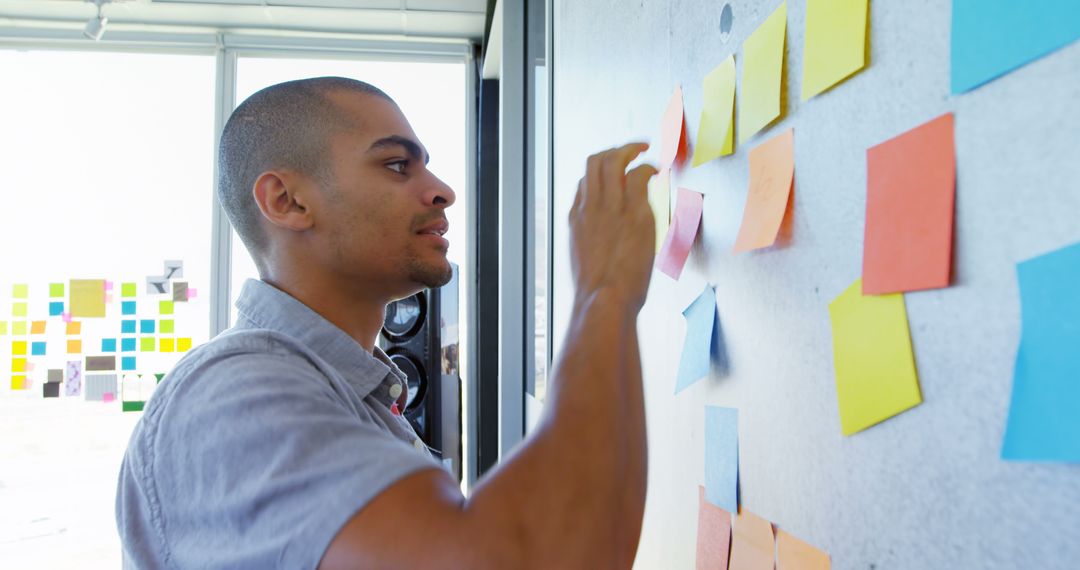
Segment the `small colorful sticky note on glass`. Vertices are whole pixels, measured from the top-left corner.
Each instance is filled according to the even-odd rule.
[[[49,302],[49,316],[61,316],[64,311],[64,302],[52,301],[54,302]]]
[[[710,503],[733,513],[738,511],[738,411],[732,407],[705,406],[705,465],[706,497]]]
[[[922,403],[912,348],[903,294],[875,296],[862,295],[862,280],[857,280],[829,305],[832,330],[837,392],[842,433],[849,436]]]
[[[156,348],[156,340],[152,337],[141,337],[140,340],[140,352],[153,352]]]
[[[101,341],[101,352],[106,353],[115,353],[117,348],[117,342],[115,338],[102,338]]]
[[[189,337],[184,337],[182,338],[178,338],[176,348],[178,352],[185,352],[191,349],[192,345],[192,339]]]
[[[71,313],[67,312],[63,312],[61,316],[63,322],[67,323],[72,321]]]
[[[677,86],[668,103],[662,118],[661,129],[661,143],[658,170],[670,169],[684,158],[686,145],[684,131],[684,123],[683,95],[681,86]]]
[[[145,334],[153,334],[155,331],[156,321],[152,319],[144,319],[140,321],[140,333]]]
[[[197,297],[198,292],[196,288],[193,288],[189,286],[187,290],[187,297],[189,301]]]
[[[670,170],[664,169],[650,179],[647,192],[648,200],[654,216],[656,236],[656,252],[660,251],[670,225]]]
[[[788,206],[794,181],[793,129],[788,129],[781,134],[759,145],[749,152],[750,181],[741,225],[734,247],[734,252],[739,253],[774,245]]]
[[[830,557],[821,550],[780,529],[777,533],[777,568],[784,569],[815,570],[830,570]]]
[[[81,334],[81,321],[72,321],[65,324],[66,334],[69,335],[77,335]]]
[[[159,321],[159,332],[163,334],[170,334],[174,333],[174,320],[170,319],[163,319]]]
[[[767,125],[781,115],[781,91],[783,70],[786,28],[786,2],[782,2],[758,29],[754,31],[744,43],[740,99],[741,107],[738,118],[739,143],[742,144]]]
[[[22,373],[26,372],[26,358],[11,358],[11,371],[13,372]]]
[[[716,306],[715,289],[707,285],[703,292],[682,312],[687,324],[686,333],[679,365],[675,389],[676,394],[705,377],[709,374],[716,330]]]
[[[164,301],[159,301],[159,314],[164,315],[170,315],[174,314],[174,301],[168,300],[169,301],[162,300]]]
[[[121,362],[121,367],[123,371],[132,371],[136,369],[136,357],[122,357]]]
[[[136,320],[123,320],[121,323],[121,333],[136,333]]]
[[[13,335],[26,335],[28,331],[27,322],[25,321],[12,321],[11,326]]]
[[[174,302],[182,302],[186,303],[188,300],[188,282],[173,282],[172,293]]]
[[[136,297],[136,283],[132,282],[126,282],[121,284],[121,297],[127,298]]]
[[[14,284],[12,288],[12,297],[18,299],[27,299],[29,295],[29,288],[27,284]]]
[[[122,315],[136,315],[136,301],[121,301],[121,309]]]
[[[65,285],[62,283],[49,283],[49,298],[63,298],[65,295]]]
[[[104,318],[106,313],[105,292],[105,280],[70,280],[69,285],[70,296],[69,300],[72,316],[79,318]]]
[[[703,79],[703,104],[692,164],[698,166],[718,157],[732,154],[734,150],[734,108],[736,80],[736,69],[734,56],[730,55]]]
[[[806,0],[806,29],[804,39],[803,71],[801,97],[804,101],[832,87],[863,68],[867,63],[868,0]]]
[[[165,353],[170,353],[175,352],[175,339],[171,338],[161,338],[159,341],[159,348],[160,352]]]
[[[734,523],[729,570],[774,570],[774,565],[775,540],[772,526],[770,522],[744,509],[737,516]]]
[[[6,335],[8,332],[8,325],[7,321],[0,321],[0,335]]]
[[[1080,349],[1080,294],[1076,288],[1080,278],[1080,242],[1017,264],[1021,308],[1021,332],[1014,370],[1012,394],[1002,453],[1002,459],[1024,461],[1050,461],[1080,463]]]
[[[31,334],[37,335],[41,334],[45,334],[46,330],[46,321],[31,321]]]
[[[67,350],[66,349],[67,354],[82,354],[82,341],[79,339],[69,339],[66,346]]]
[[[23,390],[28,388],[26,381],[26,377],[23,375],[13,375],[11,378],[11,390]]]
[[[121,341],[121,348],[122,352],[132,352],[136,351],[137,347],[137,340],[134,338],[122,338]]]
[[[11,354],[15,356],[25,356],[27,353],[28,342],[24,341],[13,341],[11,345]]]
[[[31,343],[31,355],[36,356],[46,356],[46,342],[42,341],[35,341]]]
[[[878,294],[946,287],[950,284],[956,172],[953,138],[954,122],[950,112],[872,148],[867,151],[867,193],[863,264],[863,293]]]
[[[28,304],[25,302],[14,302],[12,305],[12,317],[26,317],[28,313]]]
[[[663,245],[657,259],[657,265],[661,271],[674,279],[678,280],[681,275],[698,230],[700,224],[703,204],[703,194],[683,188],[679,188],[677,195],[675,213]]]
[[[727,569],[729,549],[731,536],[731,514],[707,501],[705,487],[699,486],[697,541],[696,556],[696,569]]]
[[[1080,3],[1075,0],[1040,0],[1036,2],[1018,2],[1014,0],[953,0],[951,14],[951,92],[957,94],[970,90],[1020,67],[1080,39]]]

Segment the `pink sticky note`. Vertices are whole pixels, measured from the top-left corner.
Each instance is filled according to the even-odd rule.
[[[713,505],[706,500],[704,487],[699,485],[699,503],[696,566],[697,570],[711,570],[727,568],[731,535],[731,515],[725,510]]]
[[[111,294],[106,294],[105,297],[105,302],[108,304],[112,303],[113,299]]]
[[[68,312],[63,312],[62,315],[62,319],[65,323],[69,323],[72,322],[72,317],[70,313]]]
[[[102,397],[103,398],[103,402],[108,403],[112,402],[115,400],[115,396],[113,392],[105,392]]]
[[[187,290],[187,297],[189,300],[195,298],[197,295],[197,289],[189,287]]]
[[[25,368],[26,372],[30,372],[34,370],[35,366],[33,362],[28,362],[25,364]]]
[[[679,187],[678,190],[675,213],[657,261],[660,270],[677,281],[680,277],[699,227],[701,218],[703,203],[703,194]]]
[[[105,281],[105,285],[104,287],[105,291],[111,291],[113,288],[113,282],[108,280]]]
[[[661,126],[661,141],[659,170],[670,168],[673,164],[685,158],[684,126],[685,122],[684,115],[682,87],[678,86],[669,101],[663,116]]]

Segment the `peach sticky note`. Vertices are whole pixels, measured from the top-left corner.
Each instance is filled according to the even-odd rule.
[[[692,166],[698,166],[718,157],[733,154],[734,109],[736,78],[734,56],[729,56],[725,60],[710,72],[703,80],[703,107],[700,117],[698,134],[694,150]]]
[[[88,318],[98,318],[105,317],[105,280],[71,280],[69,285],[71,314],[73,317]]]
[[[701,218],[704,195],[684,188],[679,188],[676,201],[675,213],[664,243],[658,256],[657,263],[660,270],[674,279],[678,280],[683,269],[698,230]]]
[[[950,284],[956,171],[953,138],[954,119],[950,112],[892,139],[869,149],[867,153],[867,199],[863,262],[863,293],[878,294],[946,287]]]
[[[69,339],[67,342],[67,354],[82,354],[82,341],[78,340]]]
[[[773,530],[770,522],[742,508],[734,523],[731,551],[730,570],[774,570],[774,553],[775,547]]]
[[[847,290],[830,303],[829,308],[832,330],[837,392],[842,433],[849,436],[922,403],[912,348],[903,294],[875,296],[861,294],[862,283],[857,279]]]
[[[699,505],[697,537],[696,564],[696,570],[706,570],[727,569],[731,529],[731,515],[727,511],[708,502],[705,497],[705,490],[704,486],[698,486]]]
[[[67,322],[65,326],[67,335],[77,335],[81,334],[81,321],[70,321],[72,322]]]
[[[826,553],[782,530],[777,531],[777,568],[782,569],[815,570],[830,570],[830,558]]]
[[[793,130],[789,129],[749,151],[750,182],[740,230],[734,248],[735,253],[771,246],[775,241],[787,208],[794,177]]]
[[[670,170],[665,169],[649,180],[648,192],[648,200],[655,219],[656,247],[655,252],[659,252],[665,239],[670,223],[671,210],[670,205]]]
[[[658,170],[670,169],[675,163],[685,156],[683,95],[680,85],[671,96],[662,118],[661,129],[661,139],[660,156]]]
[[[801,86],[801,99],[805,101],[831,87],[865,67],[868,55],[866,47],[868,20],[868,0],[806,0],[806,30],[804,38],[803,76]]]
[[[46,329],[46,321],[31,321],[31,334],[37,335],[45,333]]]
[[[740,110],[738,120],[739,144],[743,143],[779,116],[781,112],[781,94],[786,28],[786,2],[782,2],[779,6],[744,43],[740,99]]]

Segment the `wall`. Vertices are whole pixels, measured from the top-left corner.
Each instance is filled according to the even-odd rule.
[[[1077,158],[1080,44],[1075,44],[965,95],[949,96],[950,2],[941,1],[871,2],[871,63],[867,69],[821,97],[799,102],[805,0],[790,0],[788,8],[785,117],[728,157],[676,174],[671,187],[683,186],[706,194],[702,230],[680,282],[656,272],[639,324],[649,425],[650,465],[646,518],[637,564],[639,568],[692,568],[694,559],[697,485],[704,483],[704,405],[738,407],[742,505],[831,554],[834,568],[1067,568],[1080,558],[1080,466],[1005,462],[999,458],[1019,331],[1019,305],[1014,263],[1080,240],[1080,162]],[[955,112],[958,173],[953,287],[905,296],[924,404],[850,438],[840,435],[827,304],[860,275],[866,188],[865,149],[948,111]],[[735,25],[729,43],[719,41],[720,2],[647,0],[629,2],[561,0],[555,11],[554,93],[555,229],[554,342],[560,348],[572,299],[565,219],[588,154],[635,138],[657,141],[661,113],[675,85],[682,82],[690,140],[695,140],[703,76],[733,51],[741,70],[741,43],[780,2],[734,0]],[[794,236],[789,247],[735,256],[730,253],[742,214],[747,184],[747,149],[792,125],[795,130]],[[708,283],[716,286],[719,317],[731,367],[728,377],[711,377],[674,396],[674,381],[686,325],[680,313]]]

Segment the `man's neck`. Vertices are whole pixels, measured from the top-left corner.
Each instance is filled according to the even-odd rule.
[[[349,288],[314,280],[302,279],[282,279],[267,275],[263,280],[290,295],[342,330],[356,341],[368,352],[373,352],[377,336],[384,322],[386,306],[390,300],[380,295],[368,295],[358,294],[358,287]]]

